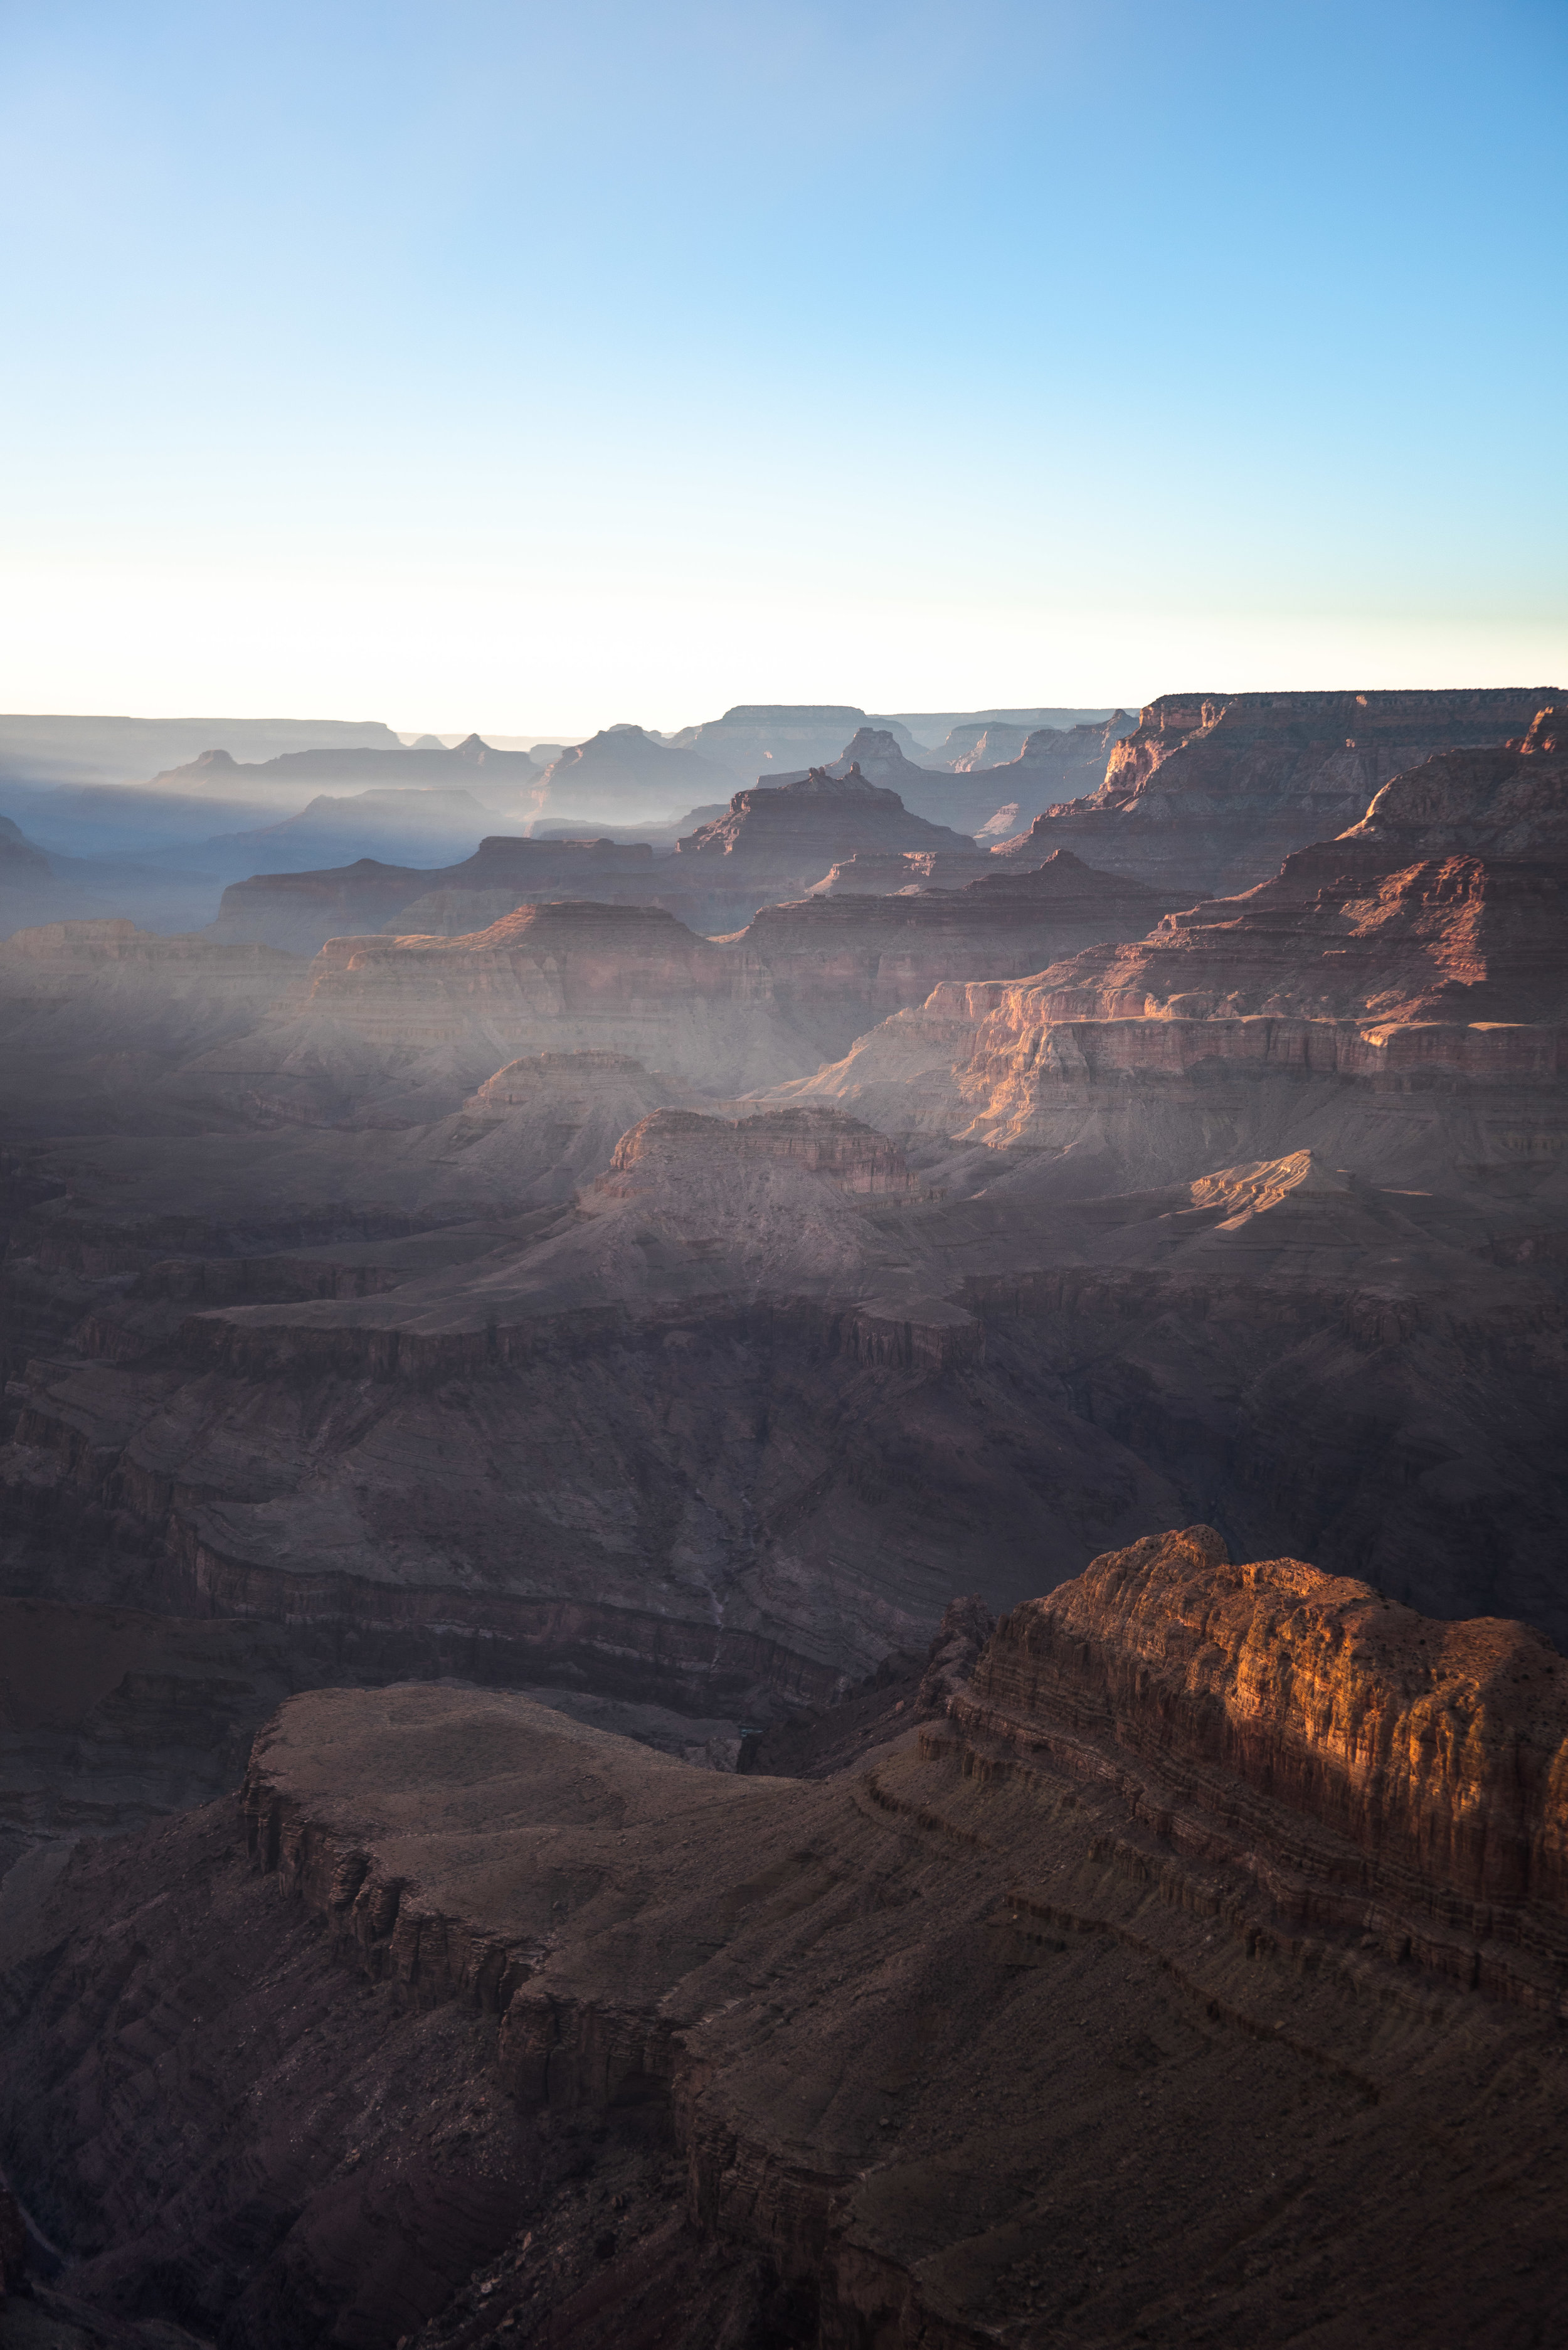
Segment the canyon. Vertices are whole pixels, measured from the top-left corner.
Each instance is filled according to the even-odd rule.
[[[1548,2338],[1560,2300],[1567,1667],[1539,1638],[1501,1621],[1438,1626],[1293,1558],[1233,1565],[1211,1528],[1192,1526],[1096,1559],[1082,1577],[991,1624],[970,1602],[950,1610],[928,1669],[872,1697],[853,1761],[798,1752],[794,1771],[701,1772],[513,1692],[410,1686],[297,1694],[256,1736],[242,1791],[155,1827],[24,1863],[0,1898],[0,1986],[10,2052],[0,2095],[0,2146],[59,2262],[42,2307],[90,2341],[466,2345],[513,2341],[938,2345],[1205,2337],[1219,2344],[1503,2342]]]
[[[1448,2307],[1477,2310],[1469,2340],[1543,2340],[1553,2261],[1543,2234],[1512,2264],[1478,2178],[1530,2215],[1560,2181],[1554,2047],[1568,1981],[1562,1410],[1568,1362],[1567,764],[1552,696],[1180,697],[933,780],[1033,814],[1023,771],[1109,757],[1108,779],[987,847],[885,785],[921,747],[870,720],[837,763],[744,789],[668,850],[649,841],[493,837],[454,868],[358,866],[234,884],[210,933],[157,936],[121,919],[36,924],[0,942],[4,1359],[13,1418],[0,1457],[0,2158],[36,2228],[33,2314],[59,2344],[594,2342],[750,2346],[1288,2339],[1427,2341]],[[1193,2147],[1214,2190],[1194,2214]]]

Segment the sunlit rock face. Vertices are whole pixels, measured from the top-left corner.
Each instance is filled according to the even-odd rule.
[[[1223,2337],[1284,2350],[1328,2296],[1354,2316],[1332,2339],[1411,2345],[1485,2335],[1505,2276],[1511,2325],[1549,2341],[1560,2306],[1561,2003],[1568,1980],[1563,1856],[1567,1667],[1538,1637],[1501,1620],[1439,1625],[1288,1557],[1236,1565],[1210,1527],[1137,1540],[995,1624],[973,1597],[950,1605],[929,1652],[841,1711],[864,1727],[835,1748],[828,1721],[762,1742],[763,1771],[699,1769],[512,1691],[456,1686],[316,1690],[286,1701],[255,1736],[241,1792],[147,1832],[36,1857],[0,1946],[0,2146],[11,2178],[67,2256],[74,2314],[138,2312],[150,2345],[167,2314],[243,2350],[289,2341],[806,2342],[938,2350],[1074,2331],[1111,2345],[1182,2330],[1194,2303]],[[1514,2191],[1477,2195],[1477,2168]]]
[[[1568,774],[1552,709],[1508,746],[1438,754],[1381,788],[1361,823],[1287,858],[1275,878],[1241,895],[1168,914],[1137,942],[1097,944],[1019,983],[944,984],[918,1013],[861,1040],[839,1074],[818,1073],[812,1092],[861,1107],[916,1056],[949,1064],[945,1106],[925,1086],[926,1115],[991,1138],[1061,1147],[1068,1124],[1105,1113],[1105,1087],[1146,1078],[1171,1109],[1180,1086],[1207,1087],[1210,1150],[1223,1089],[1247,1072],[1296,1081],[1273,1097],[1275,1123],[1246,1128],[1254,1143],[1284,1137],[1300,1107],[1300,1083],[1366,1078],[1386,1089],[1447,1084],[1529,1087],[1537,1099],[1522,1115],[1546,1151],[1568,1007],[1568,861],[1563,846]],[[1496,1149],[1519,1124],[1504,1089],[1484,1113],[1497,1129]],[[1138,1133],[1121,1120],[1137,1162],[1147,1166],[1155,1124]]]
[[[1112,747],[1102,785],[1085,797],[1052,804],[1033,827],[1032,856],[1056,846],[1071,848],[1091,864],[1157,883],[1179,903],[1243,890],[1264,879],[1288,853],[1355,824],[1383,784],[1438,751],[1500,743],[1522,733],[1554,692],[1539,689],[1418,692],[1199,694],[1165,696],[1142,710],[1137,728]]]
[[[1039,1740],[1071,1770],[1119,1769],[1135,1811],[1184,1851],[1246,1857],[1283,1913],[1307,1924],[1369,1927],[1383,1944],[1469,1984],[1483,1981],[1522,2003],[1554,2011],[1568,1981],[1568,1668],[1540,1632],[1500,1618],[1436,1624],[1356,1579],[1332,1577],[1294,1558],[1234,1565],[1213,1529],[1198,1526],[1098,1558],[1081,1577],[1003,1618],[951,1710],[961,1724],[1025,1753]]]
[[[1360,824],[1286,858],[1279,875],[1242,896],[1170,914],[1141,942],[1093,949],[1041,977],[1029,998],[996,1005],[999,1021],[1051,1036],[1048,1050],[1064,1068],[1075,1049],[1103,1055],[1112,1044],[1076,1024],[1111,1024],[1118,1066],[1183,1066],[1223,1045],[1227,1057],[1264,1058],[1314,1067],[1551,1077],[1558,1069],[1560,1028],[1568,1010],[1568,755],[1548,709],[1516,743],[1490,751],[1441,753],[1383,787]]]

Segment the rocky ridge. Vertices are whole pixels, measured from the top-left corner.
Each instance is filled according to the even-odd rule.
[[[383,929],[458,934],[481,930],[532,898],[586,896],[611,903],[657,903],[652,851],[646,844],[500,836],[484,838],[473,855],[453,866],[428,870],[387,865],[365,858],[337,870],[259,875],[227,888],[210,935],[223,942],[265,942],[296,952],[316,953],[330,939]]]
[[[1376,1596],[1288,1561],[1232,1569],[1200,1528],[1140,1544],[997,1627],[940,1713],[815,1780],[698,1773],[502,1692],[406,1688],[296,1697],[256,1742],[242,1802],[36,1867],[0,1910],[0,1991],[7,2023],[0,2147],[31,2208],[69,2257],[69,2303],[91,2320],[172,2315],[244,2350],[281,2339],[457,2345],[542,2335],[571,2350],[646,2337],[682,2349],[754,2338],[961,2350],[1070,2327],[1116,2345],[1204,2327],[1228,2345],[1297,2340],[1304,2313],[1329,2349],[1511,2339],[1550,2324],[1559,2284],[1552,2211],[1562,2189],[1561,1950],[1489,1944],[1531,1973],[1444,1962],[1476,1899],[1465,1836],[1446,1832],[1473,1762],[1560,1752],[1561,1714],[1494,1669],[1511,1657],[1562,1669],[1511,1627],[1380,1626]],[[1460,1659],[1435,1704],[1453,1709],[1480,1664],[1488,1720],[1454,1748],[1418,1749],[1403,1780],[1396,1732],[1423,1640]],[[1257,1823],[1292,1854],[1344,1853],[1369,1879],[1339,1915],[1245,1835]],[[1400,1786],[1415,1840],[1385,1854],[1376,1829]],[[1561,1884],[1541,1883],[1534,1918],[1562,1924]],[[1562,1796],[1541,1787],[1532,1817],[1561,1825]]]
[[[1167,915],[1140,942],[1091,948],[1018,983],[937,988],[924,1007],[864,1037],[840,1069],[808,1080],[811,1094],[884,1118],[915,1067],[920,1071],[920,1118],[956,1132],[1070,1149],[1106,1111],[1105,1087],[1136,1084],[1165,1088],[1167,1140],[1177,1085],[1205,1089],[1185,1097],[1212,1152],[1214,1115],[1247,1072],[1285,1078],[1288,1090],[1272,1095],[1276,1124],[1231,1129],[1261,1157],[1276,1153],[1287,1120],[1302,1112],[1301,1084],[1366,1079],[1383,1088],[1480,1086],[1475,1110],[1496,1136],[1478,1155],[1506,1159],[1521,1117],[1551,1159],[1568,1000],[1563,913],[1568,870],[1562,847],[1566,767],[1550,710],[1511,745],[1444,754],[1389,783],[1356,827],[1287,858],[1277,877],[1244,894]],[[1477,1148],[1456,1126],[1449,1163]],[[1146,1166],[1158,1121],[1138,1138]]]
[[[1355,823],[1385,782],[1439,751],[1496,743],[1519,733],[1554,696],[1551,690],[1165,695],[1141,711],[1137,728],[1112,747],[1102,785],[1088,795],[1048,806],[1021,847],[1032,861],[1054,846],[1069,847],[1094,865],[1156,883],[1179,903],[1232,894],[1264,879],[1290,852]]]

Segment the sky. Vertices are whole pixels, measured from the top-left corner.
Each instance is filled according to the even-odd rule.
[[[0,0],[0,249],[7,255],[0,382],[0,709],[374,718],[400,727],[574,737],[618,720],[670,730],[744,701],[838,702],[885,711],[1134,703],[1168,691],[1568,682],[1567,305],[1568,12],[1558,0],[961,0],[961,5],[341,0]]]

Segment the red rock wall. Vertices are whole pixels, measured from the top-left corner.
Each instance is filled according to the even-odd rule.
[[[1116,1776],[1119,1755],[1138,1773],[1134,1804],[1179,1842],[1240,1846],[1305,1912],[1351,1922],[1355,1903],[1377,1928],[1397,1912],[1420,1956],[1537,2003],[1555,2003],[1568,1986],[1568,1667],[1541,1633],[1501,1618],[1444,1623],[1423,1617],[1362,1584],[1288,1558],[1234,1565],[1214,1531],[1198,1526],[1099,1557],[1080,1578],[1002,1618],[953,1713],[969,1730],[1014,1747],[1057,1751],[1094,1775]]]

